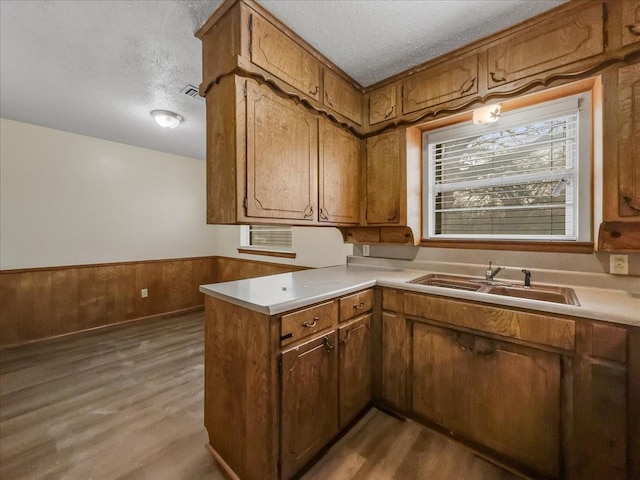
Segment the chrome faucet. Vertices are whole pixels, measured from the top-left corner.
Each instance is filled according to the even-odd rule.
[[[494,269],[492,269],[492,260],[489,260],[489,266],[487,270],[485,272],[485,279],[490,282],[493,281],[494,277],[501,271],[506,267],[504,267],[500,266]]]

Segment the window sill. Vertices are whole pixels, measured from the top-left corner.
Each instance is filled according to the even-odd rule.
[[[296,252],[291,252],[279,251],[271,250],[257,249],[249,247],[240,247],[237,249],[239,253],[257,255],[276,257],[285,258],[296,259]]]
[[[493,241],[479,240],[477,241],[467,240],[421,239],[421,246],[426,247],[454,248],[467,249],[505,250],[520,251],[542,252],[571,253],[589,254],[594,252],[594,244],[591,242],[536,242],[514,241]]]

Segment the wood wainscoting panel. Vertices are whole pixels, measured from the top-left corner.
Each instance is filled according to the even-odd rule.
[[[173,259],[75,266],[53,267],[0,271],[0,348],[17,345],[52,337],[133,320],[201,307],[204,303],[204,295],[198,291],[200,285],[301,270],[308,267],[261,262],[250,260],[211,256]],[[145,287],[148,291],[148,298],[141,298],[141,292]]]
[[[217,257],[196,257],[191,258],[74,266],[53,267],[0,271],[0,348],[142,318],[201,307],[204,303],[203,296],[199,291],[199,285],[216,282]],[[146,298],[141,298],[140,291],[146,287],[150,295]]]

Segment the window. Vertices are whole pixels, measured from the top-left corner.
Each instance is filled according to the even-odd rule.
[[[591,235],[591,147],[590,94],[586,93],[505,113],[495,124],[479,126],[468,122],[424,133],[423,169],[425,190],[424,205],[424,238],[436,239],[547,241],[591,241]]]
[[[248,247],[254,249],[260,249],[264,250],[290,252],[292,248],[292,226],[251,225],[241,227],[241,243],[242,247]]]

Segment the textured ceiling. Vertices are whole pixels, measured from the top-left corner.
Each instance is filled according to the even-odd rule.
[[[179,93],[186,84],[198,85],[201,80],[200,42],[192,35],[220,4],[221,0],[186,1],[122,0],[71,0],[27,1],[0,0],[0,116],[7,118],[118,142],[201,159],[205,156],[205,107],[203,101]],[[560,4],[563,0],[263,0],[263,5],[356,80],[366,86]],[[163,130],[155,124],[149,114],[152,109],[172,110],[183,116],[186,121],[176,130]]]

